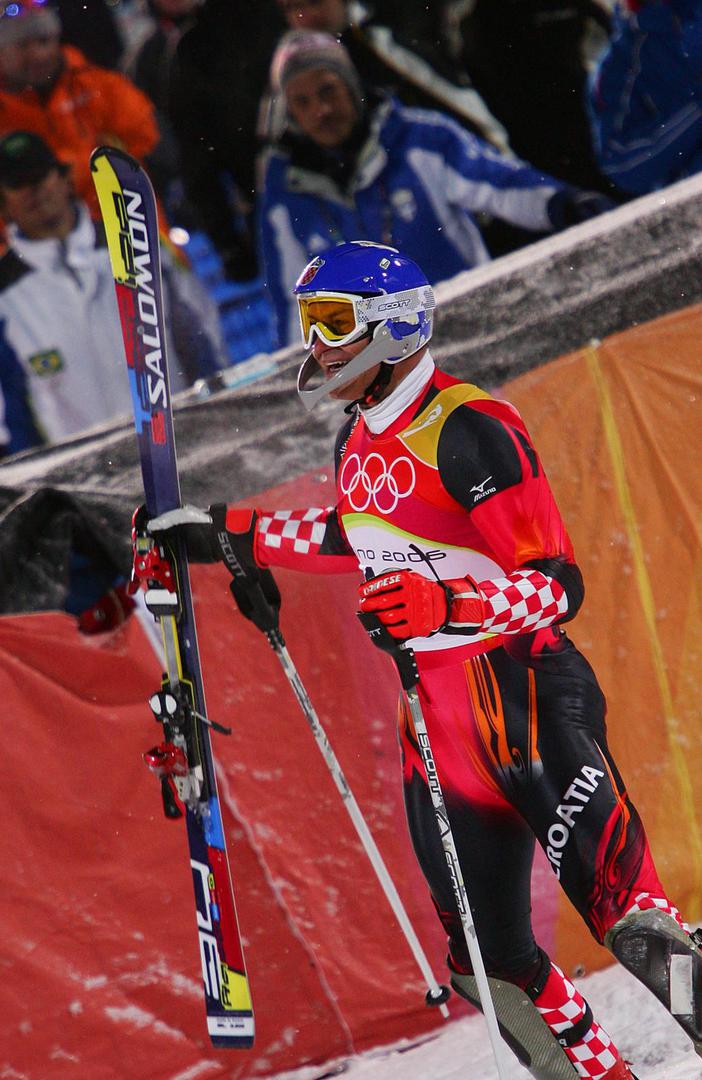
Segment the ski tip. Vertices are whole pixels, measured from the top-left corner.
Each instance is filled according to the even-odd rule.
[[[98,146],[92,152],[90,156],[90,168],[92,172],[96,172],[99,167],[99,160],[105,157],[109,159],[119,158],[135,171],[142,171],[142,167],[137,160],[124,150],[110,146]]]

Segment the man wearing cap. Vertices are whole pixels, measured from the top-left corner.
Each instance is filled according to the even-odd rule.
[[[0,135],[20,129],[39,134],[65,162],[72,166],[73,178],[77,193],[88,205],[93,216],[99,217],[96,195],[89,171],[89,155],[97,144],[121,146],[141,160],[157,145],[159,135],[151,103],[124,75],[92,65],[75,47],[60,44],[61,23],[56,12],[37,0],[16,0],[12,3],[0,2]]]
[[[291,295],[298,266],[321,250],[356,237],[397,247],[421,262],[432,285],[490,259],[475,214],[485,213],[541,235],[580,221],[613,205],[605,196],[573,188],[519,160],[507,158],[439,112],[405,108],[389,97],[365,90],[345,48],[331,34],[291,30],[281,41],[271,65],[272,88],[285,96],[287,129],[263,162],[259,192],[260,239],[267,287],[275,308],[281,346],[294,339],[298,319]]]
[[[35,133],[18,131],[0,139],[0,213],[8,223],[9,249],[0,260],[0,452],[11,453],[58,440],[130,412],[131,404],[111,268],[102,228],[93,222],[84,203],[74,198],[69,169]],[[169,321],[175,332],[183,321],[187,324],[174,343],[180,387],[221,367],[221,336],[216,337],[205,323],[208,302],[199,289],[193,303],[184,304],[180,279],[190,273],[173,265],[164,252],[164,295],[175,316]]]

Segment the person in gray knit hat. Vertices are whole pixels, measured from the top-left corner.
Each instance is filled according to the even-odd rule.
[[[274,54],[271,65],[270,80],[272,94],[271,109],[267,126],[273,141],[287,127],[312,137],[322,145],[333,146],[344,141],[351,133],[363,111],[365,99],[360,77],[345,47],[330,33],[301,30],[291,30],[283,36]],[[322,109],[311,130],[307,129],[305,115],[309,87],[306,80],[300,96],[291,85],[300,76],[316,70],[322,83],[322,93],[328,95],[327,107]],[[337,93],[342,86],[349,95]],[[302,110],[297,104],[301,95]],[[331,72],[331,80],[323,74]]]
[[[61,41],[61,25],[55,11],[34,0],[16,0],[12,4],[0,0],[0,135],[21,129],[39,135],[70,168],[77,195],[87,203],[96,219],[99,213],[89,166],[90,153],[99,144],[120,146],[139,160],[146,158],[158,144],[159,133],[150,101],[122,75],[93,64],[76,48]]]
[[[346,49],[331,33],[292,30],[278,44],[271,66],[271,84],[285,108],[283,130],[262,160],[257,189],[259,236],[266,286],[275,311],[279,345],[288,344],[297,332],[297,314],[291,293],[297,267],[319,251],[356,238],[395,247],[420,261],[432,285],[490,259],[477,215],[486,213],[539,236],[566,227],[611,207],[612,203],[595,193],[575,189],[521,161],[498,154],[494,148],[438,111],[405,108],[394,98],[363,83]]]
[[[271,65],[271,81],[274,92],[283,94],[290,79],[303,72],[320,67],[335,71],[343,80],[360,106],[363,96],[359,76],[346,48],[330,33],[303,30],[291,30],[283,36],[275,52]]]
[[[56,11],[32,0],[25,0],[25,2],[5,2],[0,8],[0,46],[23,43],[34,37],[58,38],[61,31],[60,18]]]
[[[60,43],[61,24],[57,12],[31,0],[18,3],[4,3],[0,9],[0,69],[3,83],[7,89],[20,91],[26,87],[42,89],[51,84],[60,65]]]

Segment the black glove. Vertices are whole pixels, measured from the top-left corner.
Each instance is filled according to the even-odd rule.
[[[183,540],[189,561],[200,563],[224,562],[232,577],[230,590],[242,614],[265,632],[278,629],[278,614],[281,604],[280,593],[271,572],[256,563],[254,552],[255,531],[258,512],[249,508],[227,512],[226,504],[213,504],[207,512],[191,505],[169,511],[149,521],[146,526],[149,533],[156,539],[172,540],[177,536]]]
[[[572,188],[565,188],[555,193],[550,199],[547,206],[547,213],[554,230],[558,231],[580,223],[600,214],[616,208],[617,203],[607,196],[598,192]]]
[[[215,533],[220,552],[220,558],[231,572],[230,590],[241,613],[264,632],[279,631],[278,616],[281,604],[281,596],[272,573],[256,563],[254,552],[255,534],[258,511],[249,508],[228,512],[224,504],[215,504],[210,509]]]
[[[218,543],[211,513],[191,505],[187,505],[164,513],[145,522],[145,530],[156,540],[173,544],[176,538],[182,540],[185,545],[188,561],[195,563],[213,563],[221,560],[222,556]]]

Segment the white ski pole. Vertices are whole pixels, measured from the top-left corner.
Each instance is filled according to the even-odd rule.
[[[395,661],[411,714],[424,767],[465,939],[475,978],[480,1002],[496,1064],[499,1080],[507,1080],[503,1041],[500,1033],[493,1001],[471,911],[457,850],[432,752],[431,745],[416,687],[419,680],[419,674],[413,650],[395,640],[374,614],[359,613],[359,618],[374,644],[390,654]]]
[[[224,561],[232,575],[230,589],[240,611],[264,633],[279,660],[328,767],[363,847],[408,944],[418,967],[428,987],[425,998],[427,1005],[438,1006],[445,1019],[450,1017],[445,1003],[450,995],[450,989],[435,979],[431,967],[380,852],[346,780],[340,765],[288,651],[279,626],[278,612],[280,604],[280,596],[271,572],[250,564],[245,544],[239,544],[236,534],[226,534],[226,544],[222,546]]]
[[[445,1004],[450,992],[447,986],[438,984],[390,874],[357,802],[345,778],[342,769],[281,636],[274,641],[271,633],[266,634],[280,662],[327,765],[364,849],[428,987],[426,999],[428,1005],[438,1005],[444,1018],[449,1019],[449,1013]]]

